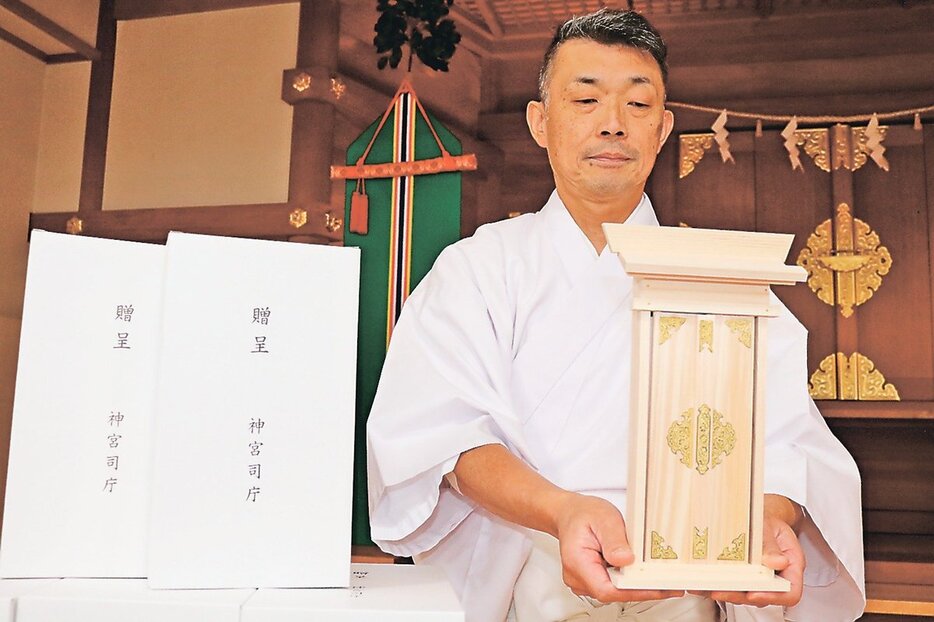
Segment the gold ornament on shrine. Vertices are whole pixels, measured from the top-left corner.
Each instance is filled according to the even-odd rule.
[[[325,227],[328,231],[333,233],[338,231],[342,228],[343,224],[343,218],[334,216],[328,211],[325,215]]]
[[[335,99],[339,100],[345,94],[347,87],[345,83],[340,78],[336,77],[330,77],[330,92],[334,95]]]
[[[855,307],[868,301],[882,284],[882,278],[891,270],[892,259],[888,249],[881,245],[879,236],[862,220],[853,218],[848,203],[840,203],[837,207],[835,217],[822,222],[808,238],[806,247],[799,254],[797,263],[808,271],[808,285],[820,300],[830,305],[838,305],[843,317],[850,317]]]
[[[811,376],[809,384],[810,396],[815,399],[834,400],[901,401],[895,385],[887,382],[883,374],[868,357],[856,352],[848,356],[841,352],[829,355],[821,361],[818,368]]]
[[[826,128],[798,129],[798,119],[794,116],[782,131],[781,135],[792,169],[803,169],[801,151],[811,158],[817,168],[826,172],[843,168],[852,171],[858,170],[871,158],[882,170],[889,171],[889,164],[884,155],[886,149],[883,144],[888,128],[879,124],[878,117],[874,115],[866,127],[852,127],[838,123],[832,129],[832,146],[831,141],[831,129]],[[725,129],[727,114],[724,110],[712,125],[713,133],[683,134],[679,136],[679,178],[684,178],[692,173],[707,151],[717,144],[723,162],[734,162],[727,137],[730,133]],[[757,136],[761,136],[761,129],[757,123]]]
[[[308,74],[304,72],[301,72],[293,77],[292,83],[292,87],[296,92],[302,93],[306,91],[311,87],[312,81],[312,77]]]
[[[66,221],[65,229],[68,234],[72,234],[77,235],[82,233],[83,229],[83,223],[82,219],[76,216],[73,216]]]
[[[887,134],[887,127],[878,125],[876,120],[865,127],[852,127],[838,123],[832,129],[833,150],[831,147],[831,131],[827,128],[818,128],[798,130],[795,125],[783,132],[793,168],[801,168],[797,147],[801,147],[819,169],[828,172],[843,168],[850,171],[859,170],[871,157],[882,170],[889,171],[889,164],[884,156],[885,148],[882,144]]]
[[[294,208],[289,215],[289,224],[296,229],[300,228],[306,224],[308,215],[306,210],[301,208]]]
[[[706,151],[710,149],[714,143],[715,134],[711,133],[704,133],[702,134],[681,134],[679,137],[679,178],[683,178],[693,172],[696,166],[702,159]]]

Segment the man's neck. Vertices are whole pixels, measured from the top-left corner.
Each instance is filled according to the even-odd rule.
[[[622,223],[631,215],[642,199],[643,194],[642,187],[634,192],[616,196],[609,200],[582,197],[572,192],[564,192],[559,186],[558,194],[574,221],[587,237],[599,254],[606,245],[606,239],[601,224],[608,222]]]

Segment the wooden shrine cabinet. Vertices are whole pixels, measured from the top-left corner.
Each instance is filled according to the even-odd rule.
[[[783,265],[792,241],[791,235],[605,224],[610,251],[618,253],[627,272],[633,277],[633,357],[630,418],[629,480],[626,523],[636,560],[633,565],[611,572],[616,587],[630,589],[665,589],[787,591],[789,583],[761,564],[763,511],[763,474],[767,319],[780,311],[771,298],[770,284],[791,285],[806,278],[803,268]]]

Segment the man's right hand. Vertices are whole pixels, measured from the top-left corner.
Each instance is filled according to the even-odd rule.
[[[594,598],[604,603],[654,600],[682,596],[684,591],[619,590],[612,585],[607,570],[608,566],[625,566],[633,563],[634,557],[629,545],[623,518],[615,506],[603,499],[567,491],[556,486],[536,472],[501,445],[493,444],[480,446],[462,453],[454,469],[460,492],[497,516],[514,523],[555,536],[559,541],[565,583],[578,595]]]
[[[576,595],[592,597],[604,603],[655,600],[683,596],[683,591],[624,590],[616,589],[612,584],[607,571],[609,566],[620,567],[632,564],[634,557],[627,538],[624,519],[616,507],[604,499],[575,493],[567,493],[558,510],[555,521],[561,556],[564,582]]]

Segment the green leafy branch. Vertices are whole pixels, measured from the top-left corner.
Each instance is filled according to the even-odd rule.
[[[447,17],[454,0],[378,0],[377,9],[380,15],[374,27],[374,44],[380,57],[377,62],[378,69],[384,69],[387,65],[395,69],[403,58],[403,46],[409,45],[408,70],[411,72],[413,53],[427,66],[435,70],[448,71],[449,63],[461,38],[452,19]]]

